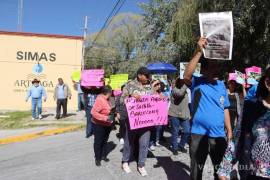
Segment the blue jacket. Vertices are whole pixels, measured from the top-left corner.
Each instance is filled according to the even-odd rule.
[[[47,95],[45,90],[43,86],[40,85],[36,87],[35,86],[31,86],[27,93],[26,99],[27,101],[30,97],[33,98],[40,98],[44,97],[44,99],[47,99]]]

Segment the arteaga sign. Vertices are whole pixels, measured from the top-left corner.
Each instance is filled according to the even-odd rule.
[[[16,56],[17,54],[16,58],[17,60],[34,61],[49,61],[53,62],[56,61],[56,53],[52,53],[38,52],[31,52],[17,51]]]
[[[53,93],[55,86],[54,82],[50,80],[48,80],[47,76],[48,75],[43,73],[44,69],[44,66],[40,64],[35,64],[32,69],[32,73],[28,74],[25,78],[26,79],[17,79],[14,84],[15,88],[12,90],[15,92],[27,92],[28,88],[32,86],[32,80],[34,79],[38,79],[40,80],[40,84],[45,88],[48,93]]]

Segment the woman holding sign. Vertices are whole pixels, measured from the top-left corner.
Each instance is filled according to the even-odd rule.
[[[138,152],[139,156],[138,157],[138,169],[139,173],[143,176],[148,176],[147,172],[144,167],[148,152],[148,149],[150,137],[150,129],[148,128],[144,128],[132,130],[130,130],[129,122],[126,122],[126,126],[127,126],[125,138],[124,143],[122,163],[122,168],[126,173],[130,173],[131,171],[129,167],[129,164],[130,158],[133,154],[133,152]],[[145,95],[152,94],[152,89],[150,85],[150,73],[148,69],[144,67],[141,67],[137,72],[137,78],[134,80],[127,83],[123,90],[123,93],[120,99],[120,103],[124,103],[126,98],[133,97],[137,99],[137,100],[141,99],[141,96]],[[134,144],[138,143],[140,147],[136,148],[135,148]]]
[[[112,93],[112,89],[108,86],[104,86],[101,91],[101,94],[98,95],[91,111],[92,116],[94,135],[94,146],[95,160],[96,166],[101,166],[101,162],[102,158],[106,163],[110,160],[106,157],[106,145],[108,140],[112,125],[113,119],[111,115],[111,105],[109,101],[110,96],[111,97]],[[104,155],[103,157],[101,156]]]

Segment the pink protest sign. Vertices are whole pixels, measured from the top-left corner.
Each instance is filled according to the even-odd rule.
[[[132,97],[133,98],[127,98],[126,101],[125,101],[128,113],[130,128],[131,130],[160,125],[167,125],[168,121],[168,102],[166,98],[161,98],[160,96],[154,95],[148,95],[144,96],[140,96],[142,97],[138,100]]]
[[[229,80],[228,78],[229,81],[233,80],[236,81],[237,75],[236,73],[229,73]]]
[[[251,74],[249,73],[254,73],[261,74],[261,68],[259,67],[253,66],[245,69],[247,75]]]
[[[84,86],[93,86],[100,87],[104,86],[104,70],[102,69],[92,69],[90,70],[84,70],[82,71],[81,80],[81,85]]]
[[[114,96],[120,96],[122,93],[122,91],[120,90],[114,90],[113,92]]]

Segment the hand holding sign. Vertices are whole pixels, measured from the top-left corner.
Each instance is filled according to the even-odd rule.
[[[201,37],[198,42],[197,44],[198,46],[197,50],[202,52],[203,50],[203,48],[204,50],[207,44],[207,38],[203,37]]]
[[[261,78],[261,73],[262,75],[261,68],[259,67],[253,66],[249,68],[247,68],[245,69],[247,77],[247,83],[253,85],[259,84],[258,83],[259,79]]]

